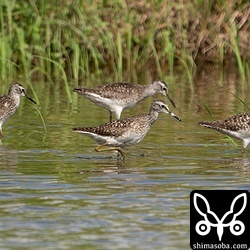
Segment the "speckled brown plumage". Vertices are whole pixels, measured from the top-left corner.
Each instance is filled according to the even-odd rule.
[[[224,120],[212,121],[203,121],[198,123],[199,125],[216,130],[231,137],[241,140],[242,140],[243,144],[243,149],[245,149],[246,148],[250,141],[250,113],[242,113],[235,115],[228,118]]]
[[[76,87],[73,91],[77,93],[84,96],[96,104],[110,111],[110,122],[112,119],[112,113],[115,113],[117,119],[119,119],[121,114],[124,109],[129,109],[135,106],[139,102],[149,96],[159,93],[167,96],[171,103],[175,106],[173,100],[169,97],[168,92],[168,88],[165,82],[161,81],[155,81],[148,85],[141,85],[133,83],[127,82],[121,82],[103,85],[95,88]]]
[[[82,131],[94,133],[99,135],[108,136],[112,136],[117,137],[122,135],[129,127],[134,130],[138,131],[143,128],[151,126],[151,124],[146,122],[149,120],[149,114],[146,115],[139,115],[125,118],[121,120],[117,120],[103,124],[97,127],[73,128],[75,129],[72,129],[76,132],[80,132]]]
[[[235,115],[228,118],[224,120],[212,121],[205,121],[198,123],[203,126],[208,126],[213,129],[218,130],[223,129],[233,131],[237,131],[242,129],[245,130],[250,128],[250,113],[242,113]]]
[[[8,95],[1,95],[0,98],[0,137],[2,132],[2,127],[3,123],[13,115],[16,111],[20,104],[20,97],[23,96],[24,96],[30,100],[35,103],[35,101],[30,98],[25,92],[25,90],[23,86],[20,84],[15,82],[11,84],[9,88]]]
[[[144,86],[138,84],[127,82],[119,82],[115,83],[99,86],[96,88],[90,88],[78,87],[74,89],[74,92],[79,93],[77,94],[87,95],[90,93],[98,94],[104,98],[118,99],[122,100],[128,98],[131,94],[138,98],[140,94],[144,91]]]
[[[108,145],[114,147],[120,147],[115,149],[121,152],[120,148],[124,148],[124,147],[138,143],[144,138],[150,129],[153,124],[157,119],[159,113],[167,113],[180,121],[180,119],[170,111],[167,105],[161,100],[155,100],[151,105],[149,113],[144,115],[140,115],[129,117],[119,120],[117,120],[103,124],[97,127],[91,127],[73,128],[73,132],[77,132],[85,134],[101,145],[101,146],[97,147],[99,152],[102,145]],[[114,150],[114,148],[111,149]]]

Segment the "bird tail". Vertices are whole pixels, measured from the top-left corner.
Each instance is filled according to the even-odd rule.
[[[77,127],[78,128],[74,128],[73,127],[72,132],[76,132],[83,133],[84,130],[85,132],[85,128]]]
[[[79,94],[85,94],[86,90],[86,88],[82,87],[79,86],[79,87],[74,88],[73,91]]]
[[[213,129],[214,128],[213,124],[214,126],[214,122],[208,121],[202,121],[198,123],[200,125],[204,127],[211,128]]]

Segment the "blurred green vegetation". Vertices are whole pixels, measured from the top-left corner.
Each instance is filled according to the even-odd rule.
[[[105,73],[111,72],[117,74],[119,80],[123,79],[124,72],[142,71],[148,62],[154,64],[159,75],[163,76],[163,67],[168,69],[168,74],[172,75],[175,65],[181,65],[190,78],[196,66],[203,62],[227,63],[235,62],[243,79],[250,78],[249,60],[250,22],[250,10],[249,1],[245,0],[214,1],[190,0],[175,1],[165,0],[144,0],[132,1],[116,0],[112,1],[104,0],[77,0],[73,1],[63,0],[0,0],[0,76],[2,80],[21,74],[30,79],[35,77],[60,78],[67,87],[69,78],[76,80],[90,77],[93,73],[100,76]]]

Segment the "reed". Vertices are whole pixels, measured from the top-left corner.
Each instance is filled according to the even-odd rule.
[[[247,1],[230,0],[225,2],[220,0],[196,1],[189,0],[184,2],[154,0],[150,1],[143,0],[138,2],[131,1],[127,2],[117,0],[112,2],[106,1],[73,1],[65,0],[37,1],[33,0],[7,1],[0,0],[0,78],[5,79],[10,75],[14,76],[20,73],[27,77],[34,76],[33,72],[39,72],[43,75],[62,79],[67,87],[66,77],[76,80],[89,77],[93,74],[100,77],[103,71],[114,73],[120,81],[126,74],[135,78],[139,71],[143,71],[145,64],[149,61],[155,64],[159,77],[163,77],[167,66],[169,75],[173,75],[176,64],[181,64],[188,73],[189,82],[191,83],[192,73],[197,59],[205,61],[220,62],[236,59],[241,78],[245,81],[247,74],[249,77],[249,63],[250,53],[246,43],[250,38],[249,30],[250,22],[247,16],[249,6]]]
[[[241,56],[239,45],[239,43],[237,35],[238,31],[236,25],[232,25],[232,28],[230,30],[230,35],[232,43],[233,44],[229,44],[229,45],[234,52],[234,53],[237,63],[239,74],[241,78],[242,81],[245,82],[246,78],[243,59]]]
[[[240,97],[229,91],[230,94],[232,95],[242,103],[245,108],[249,111],[250,111],[250,109],[246,103],[246,102],[243,101]]]
[[[122,42],[122,38],[120,34],[121,33],[118,33],[117,38],[117,57],[118,55],[117,64],[118,80],[118,81],[122,81],[123,77],[123,57],[124,57],[123,53]]]
[[[212,114],[209,108],[206,103],[202,100],[202,102],[201,100],[202,104],[210,116],[212,117]]]
[[[45,140],[47,133],[47,127],[44,119],[43,116],[38,108],[34,105],[32,105],[36,110],[38,113],[41,119],[44,129],[45,135],[43,141]]]
[[[159,54],[158,55],[157,50],[153,42],[151,43],[151,47],[153,54],[153,55],[156,65],[157,72],[160,78],[163,78],[163,72],[161,66]]]
[[[234,141],[236,140],[232,140],[234,139],[229,136],[226,136],[229,141],[234,145],[232,146],[236,146],[235,147],[239,145]]]
[[[60,78],[58,75],[58,79],[62,79],[65,85],[65,89],[67,94],[68,100],[71,104],[72,102],[72,93],[71,88],[68,81],[67,76],[64,69],[61,64],[56,61],[54,61],[48,58],[45,58],[38,56],[35,57],[40,58],[50,62],[54,64],[55,66],[55,70],[56,68],[59,76],[60,73]]]

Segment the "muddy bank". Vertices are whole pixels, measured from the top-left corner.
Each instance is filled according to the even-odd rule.
[[[159,51],[163,48],[166,41],[166,33],[169,41],[172,41],[175,47],[175,52],[177,56],[182,56],[184,49],[188,55],[192,55],[194,60],[200,60],[212,62],[217,61],[227,61],[235,57],[238,52],[242,58],[248,60],[250,59],[250,5],[248,1],[203,1],[199,4],[194,1],[182,1],[182,3],[171,3],[163,0],[155,13],[155,5],[148,3],[144,0],[135,3],[131,2],[128,7],[135,9],[137,13],[141,15],[140,26],[134,28],[134,32],[138,34],[143,38],[148,30],[149,23],[154,23],[157,28],[155,35],[155,44]]]

